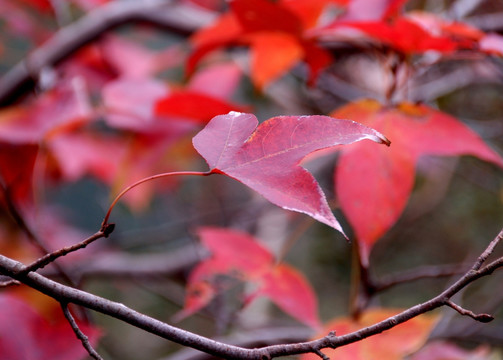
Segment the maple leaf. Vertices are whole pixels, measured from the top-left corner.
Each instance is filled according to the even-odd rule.
[[[41,144],[45,144],[53,137],[84,125],[89,122],[90,108],[85,96],[73,88],[62,86],[47,92],[28,105],[18,105],[6,108],[0,111],[0,175],[5,186],[14,201],[26,205],[32,201],[32,183],[33,171],[37,157],[41,155]]]
[[[325,116],[286,116],[274,117],[259,125],[256,116],[249,114],[232,112],[226,115],[217,116],[210,121],[205,128],[193,138],[193,144],[197,151],[204,157],[213,173],[222,173],[238,180],[259,193],[273,203],[283,208],[307,214],[315,219],[332,227],[343,233],[342,229],[328,206],[324,193],[312,175],[299,165],[300,161],[312,152],[337,145],[348,144],[365,139],[369,139],[379,143],[389,144],[388,140],[376,131],[353,121],[337,119]]]
[[[261,286],[252,297],[265,296],[272,300],[277,306],[290,315],[300,320],[313,328],[320,328],[320,322],[317,313],[317,299],[309,283],[302,273],[287,264],[279,264],[264,274],[261,280]]]
[[[349,40],[355,42],[354,33],[347,33],[348,29],[361,31],[364,39],[384,44],[393,48],[397,51],[406,54],[420,54],[432,50],[446,54],[459,50],[477,50],[489,54],[503,55],[502,37],[496,34],[487,34],[473,26],[465,23],[444,19],[437,15],[421,11],[412,11],[400,16],[399,11],[405,2],[401,0],[389,0],[378,1],[370,5],[364,0],[351,2],[346,13],[328,25],[310,30],[308,35],[313,38],[328,40],[347,40],[347,36],[351,35]]]
[[[252,54],[251,67],[251,78],[255,86],[262,89],[289,70],[297,63],[302,60],[306,62],[311,71],[308,82],[313,83],[321,69],[325,67],[330,63],[331,57],[330,53],[318,46],[315,41],[305,38],[303,34],[306,29],[314,24],[329,1],[318,1],[308,7],[309,11],[305,12],[306,7],[296,5],[289,1],[280,1],[276,3],[265,0],[235,0],[230,3],[230,11],[224,14],[210,27],[200,30],[190,39],[194,46],[194,51],[188,60],[187,68],[188,74],[192,73],[202,57],[211,51],[223,47],[235,45],[250,45]],[[310,56],[313,51],[319,56]]]
[[[0,177],[2,184],[9,196],[11,200],[18,204],[27,204],[32,202],[32,179],[33,171],[39,148],[37,144],[11,144],[0,141]],[[4,200],[0,198],[0,203]]]
[[[406,205],[414,184],[416,162],[422,155],[441,155],[445,156],[464,155],[471,155],[503,167],[503,160],[497,153],[490,149],[478,135],[458,120],[444,113],[426,106],[404,103],[395,108],[388,108],[372,100],[363,100],[345,106],[333,112],[332,116],[350,118],[381,131],[393,141],[393,145],[385,151],[379,147],[371,147],[364,143],[359,143],[342,149],[335,175],[335,188],[342,209],[354,230],[359,245],[363,263],[367,264],[370,251],[375,242],[396,222]]]
[[[357,360],[376,359],[401,360],[407,355],[418,349],[424,344],[428,337],[436,322],[437,316],[421,315],[382,333],[352,344],[347,345],[337,349],[324,349],[323,351],[328,358],[342,360]],[[372,325],[395,315],[401,311],[400,309],[375,308],[367,311],[357,320],[350,318],[341,318],[335,319],[326,324],[323,329],[319,334],[312,337],[315,339],[323,337],[331,331],[335,331],[338,336],[350,333]],[[319,359],[318,355],[314,354],[306,354],[301,357],[302,360],[310,360]]]
[[[404,16],[401,16],[387,22],[379,20],[363,21],[353,21],[337,20],[331,25],[311,31],[311,35],[319,39],[330,40],[337,40],[344,36],[344,30],[351,29],[359,30],[369,40],[377,41],[392,47],[398,51],[407,54],[423,53],[427,51],[433,50],[444,53],[451,53],[462,45],[447,36],[436,35],[431,33],[415,22]]]
[[[187,294],[184,309],[174,316],[175,320],[179,320],[194,313],[207,305],[219,293],[227,290],[233,283],[222,281],[222,275],[241,281],[250,282],[258,285],[258,289],[247,295],[244,304],[248,304],[260,296],[265,296],[288,314],[302,322],[314,328],[319,327],[318,309],[316,295],[306,278],[294,268],[286,264],[276,264],[273,255],[252,236],[246,233],[231,229],[211,227],[203,227],[198,229],[197,233],[203,244],[212,253],[211,257],[200,262],[191,272],[187,285]]]
[[[28,359],[37,360],[52,359],[56,360],[77,359],[84,359],[88,354],[62,314],[51,318],[57,322],[50,323],[39,313],[24,301],[12,295],[2,294],[0,298],[0,358],[5,359]],[[79,327],[89,338],[91,344],[95,345],[100,337],[100,332],[96,327],[80,322]]]

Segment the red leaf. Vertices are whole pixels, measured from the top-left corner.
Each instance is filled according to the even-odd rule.
[[[314,328],[320,328],[320,323],[318,313],[317,298],[312,288],[307,280],[300,272],[286,264],[282,264],[275,267],[264,275],[261,280],[261,288],[252,296],[257,296],[262,295],[266,296],[280,308],[291,316],[308,325]]]
[[[192,44],[193,44],[197,47],[220,46],[229,42],[235,41],[242,33],[242,29],[236,16],[232,13],[227,13],[219,17],[217,21],[208,27],[200,30],[193,35],[190,40]]]
[[[192,314],[207,305],[219,291],[225,290],[225,283],[215,283],[215,275],[226,275],[244,281],[254,280],[270,269],[273,263],[273,256],[268,250],[259,244],[257,240],[250,235],[239,231],[222,228],[204,227],[198,230],[198,234],[203,244],[209,249],[212,254],[210,258],[199,263],[191,272],[187,285],[187,292],[184,309],[175,316],[175,320],[179,320]]]
[[[88,355],[81,342],[76,337],[67,321],[62,316],[55,316],[51,319],[56,320],[52,323],[48,321],[27,304],[18,298],[4,294],[0,296],[0,359],[20,359],[41,360],[50,359],[54,360],[83,359]],[[79,328],[89,337],[91,344],[96,345],[100,333],[98,329],[89,325],[80,323]]]
[[[199,71],[192,76],[188,85],[187,86],[187,90],[202,93],[220,99],[230,99],[235,92],[242,74],[240,67],[234,63],[219,63],[212,66],[207,67],[200,71]]]
[[[318,17],[326,4],[327,0],[320,0],[315,4],[306,8],[310,10],[308,15],[301,15],[300,10],[306,7],[296,6],[291,3],[276,3],[265,0],[235,0],[230,3],[231,11],[221,16],[214,25],[195,34],[192,39],[196,49],[189,58],[187,67],[188,73],[192,73],[200,59],[209,52],[221,47],[239,44],[251,45],[252,54],[251,77],[255,85],[261,89],[268,84],[289,70],[296,63],[305,58],[309,67],[314,66],[311,70],[311,84],[321,67],[328,65],[327,58],[331,58],[329,53],[318,48],[312,40],[305,39],[303,33],[303,21],[310,24]],[[316,48],[316,54],[309,56],[308,51]],[[315,61],[316,55],[322,55],[321,60]]]
[[[451,37],[453,39],[471,41],[477,41],[484,36],[484,32],[466,23],[452,21],[443,18],[435,14],[421,11],[414,11],[407,14],[407,18],[415,22],[426,30],[433,34],[440,34]]]
[[[396,221],[404,209],[412,189],[415,173],[415,166],[418,158],[424,155],[472,155],[503,167],[503,159],[486,145],[479,136],[458,120],[446,114],[423,105],[402,104],[399,108],[385,108],[375,101],[366,100],[350,104],[332,113],[333,116],[350,118],[382,131],[393,140],[393,144],[387,151],[361,143],[342,149],[339,165],[336,171],[336,191],[343,210],[355,231],[363,258],[365,264],[368,260],[368,256],[373,245]]]
[[[59,88],[46,92],[27,107],[19,106],[8,108],[0,112],[0,139],[4,139],[5,142],[18,143],[36,143],[42,140],[46,137],[56,132],[64,131],[70,128],[77,127],[88,121],[91,114],[90,106],[88,102],[87,95],[79,85],[74,87],[65,87]]]
[[[39,148],[39,146],[34,144],[22,144],[22,145],[0,142],[0,176],[3,184],[12,200],[18,203],[31,203],[33,194],[32,189],[33,171]]]
[[[317,79],[321,71],[330,65],[333,60],[331,55],[328,51],[323,48],[319,47],[316,43],[312,42],[304,42],[303,46],[304,48],[305,58],[304,60],[308,66],[310,72],[308,78],[308,84],[312,86]]]
[[[107,83],[102,92],[103,101],[107,111],[106,116],[106,121],[111,127],[123,128],[143,132],[158,132],[163,125],[154,117],[154,109],[155,105],[158,100],[167,96],[169,91],[166,85],[159,81],[148,79],[139,79],[121,78]]]
[[[258,126],[258,122],[254,115],[233,112],[213,118],[203,130],[193,138],[194,147],[205,158],[213,173],[223,173],[240,181],[259,193],[273,203],[286,209],[305,213],[322,222],[342,232],[342,229],[330,210],[323,192],[312,175],[299,165],[300,161],[309,154],[318,150],[342,144],[346,144],[365,139],[370,139],[377,142],[386,143],[386,139],[376,131],[351,121],[336,119],[325,116],[288,116],[271,118]]]
[[[421,347],[427,339],[436,321],[436,317],[432,316],[423,315],[413,318],[408,321],[382,333],[352,344],[336,349],[323,349],[324,354],[332,359],[343,360],[362,360],[373,359],[402,360],[407,355]],[[398,309],[382,309],[376,308],[366,312],[357,320],[350,318],[340,318],[329,322],[320,333],[314,336],[314,339],[323,337],[331,331],[335,331],[338,336],[350,333],[372,325],[388,318],[400,312]],[[302,360],[310,360],[319,359],[318,355],[312,354],[306,354],[301,357]]]
[[[262,32],[249,37],[252,50],[251,77],[254,84],[257,88],[262,89],[275,79],[282,75],[291,68],[304,57],[304,52],[302,47],[298,40],[290,34],[277,32]]]
[[[311,33],[313,36],[336,40],[340,39],[344,34],[343,30],[351,29],[355,29],[363,32],[366,39],[373,40],[392,47],[398,51],[408,54],[422,53],[432,50],[444,53],[450,53],[459,48],[468,48],[473,47],[473,43],[470,39],[462,38],[456,38],[446,31],[443,33],[437,33],[431,28],[423,27],[421,23],[413,17],[403,16],[399,16],[388,22],[377,20],[362,21],[344,20],[336,20],[334,23],[323,28],[312,30]]]
[[[243,232],[222,228],[204,227],[197,230],[202,243],[213,253],[213,258],[222,263],[219,266],[222,271],[226,272],[232,269],[238,270],[250,278],[263,272],[264,268],[270,266],[273,260],[272,254],[258,242],[255,238],[248,234]]]
[[[244,107],[234,104],[200,93],[188,91],[180,91],[170,94],[165,98],[158,101],[155,108],[155,112],[157,115],[168,116],[177,116],[205,123],[218,114],[226,113],[233,110],[243,110]]]
[[[107,36],[101,44],[101,48],[107,61],[119,75],[127,77],[140,78],[148,76],[155,72],[158,66],[156,57],[154,53],[146,48],[142,47],[138,44],[120,37],[114,36]]]
[[[287,8],[278,3],[274,3],[267,0],[233,0],[230,5],[233,12],[237,18],[243,30],[248,33],[266,31],[278,31],[300,36],[302,29],[302,25],[299,18]]]
[[[75,181],[86,175],[92,175],[104,182],[110,184],[116,176],[118,168],[120,164],[116,159],[121,159],[124,153],[124,144],[120,142],[115,138],[106,136],[100,136],[83,133],[69,133],[54,137],[49,141],[47,146],[56,162],[58,169],[65,180],[70,181]]]
[[[208,304],[216,295],[232,286],[235,282],[224,280],[224,276],[235,280],[255,283],[259,286],[258,290],[247,297],[247,303],[261,295],[268,297],[284,311],[307,325],[314,327],[319,327],[317,302],[316,295],[307,281],[300,272],[285,264],[275,266],[273,255],[251,235],[239,231],[222,228],[205,227],[198,229],[198,234],[202,242],[212,254],[210,258],[202,261],[191,272],[187,285],[187,293],[184,309],[175,316],[175,320],[179,320],[194,313]]]

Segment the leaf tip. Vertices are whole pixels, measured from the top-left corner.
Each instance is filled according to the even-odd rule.
[[[378,137],[378,142],[384,144],[388,147],[391,145],[391,141],[384,136],[385,135],[379,134]]]

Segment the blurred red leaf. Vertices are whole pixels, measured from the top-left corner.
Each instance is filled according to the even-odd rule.
[[[484,32],[466,23],[448,20],[441,17],[435,14],[422,11],[415,11],[407,13],[407,18],[415,22],[431,33],[435,34],[439,34],[450,37],[456,40],[478,41],[484,36]]]
[[[0,175],[2,184],[11,200],[18,204],[24,204],[31,203],[33,194],[32,190],[33,172],[36,158],[38,154],[39,146],[35,144],[13,144],[0,142]]]
[[[369,144],[361,143],[342,149],[336,173],[335,188],[343,211],[354,229],[362,255],[362,261],[366,264],[372,246],[397,220],[405,207],[414,183],[416,162],[422,155],[472,155],[503,167],[503,159],[495,152],[489,148],[479,136],[458,120],[446,114],[423,105],[403,104],[396,108],[387,108],[372,100],[365,100],[349,104],[333,112],[332,116],[350,118],[384,132],[393,142],[392,146],[384,152],[382,147],[370,147]]]
[[[28,105],[19,105],[4,109],[0,113],[0,175],[13,201],[26,204],[31,202],[33,193],[32,189],[33,171],[39,151],[39,144],[46,142],[51,136],[68,131],[74,128],[79,127],[88,122],[91,112],[85,93],[78,87],[61,87],[45,93]]]
[[[233,112],[213,118],[203,130],[193,138],[194,147],[205,158],[213,173],[223,173],[242,182],[275,204],[286,209],[304,213],[344,233],[331,211],[321,189],[311,174],[299,165],[300,161],[309,154],[317,150],[366,139],[382,143],[388,142],[382,135],[375,131],[352,121],[336,119],[325,116],[287,116],[271,118],[258,126],[258,121],[254,115]]]
[[[163,70],[182,65],[185,55],[179,46],[171,46],[162,51],[155,51],[143,45],[139,42],[135,42],[122,37],[108,35],[99,44],[102,55],[109,67],[115,71],[117,75],[130,78],[145,78]]]
[[[317,297],[309,283],[301,272],[286,264],[281,264],[264,274],[261,280],[261,286],[259,290],[251,296],[253,297],[262,295],[267,297],[286,313],[313,328],[319,328],[321,324],[318,315]]]
[[[384,22],[379,20],[363,21],[350,21],[338,20],[326,27],[311,31],[316,37],[329,38],[333,37],[336,39],[341,36],[340,31],[346,29],[355,29],[364,33],[366,37],[370,40],[378,41],[406,54],[422,53],[428,51],[433,50],[445,53],[450,53],[457,49],[458,43],[446,36],[435,35],[429,32],[415,22],[405,17],[398,17],[388,22]]]
[[[0,139],[6,142],[15,143],[36,143],[43,140],[46,137],[54,133],[81,126],[89,120],[92,113],[85,90],[81,82],[77,81],[70,86],[66,86],[54,89],[45,93],[29,104],[6,108],[0,112]]]
[[[19,1],[28,5],[34,8],[38,11],[45,12],[49,12],[49,13],[53,12],[53,5],[50,0],[19,0]]]
[[[335,349],[324,349],[323,353],[332,359],[343,360],[361,360],[374,359],[401,360],[407,355],[420,348],[426,341],[436,321],[436,316],[421,315],[382,333],[362,340],[358,342]],[[372,325],[388,318],[400,312],[398,309],[393,309],[376,308],[367,311],[357,320],[350,318],[339,318],[329,322],[319,333],[313,337],[315,339],[323,337],[331,331],[335,331],[337,336],[344,335]],[[316,354],[306,354],[301,357],[302,360],[320,359]]]
[[[302,30],[302,25],[299,18],[287,8],[282,5],[281,2],[274,3],[267,0],[239,0],[231,2],[230,7],[237,18],[241,27],[245,33],[268,31],[289,33],[293,35],[300,35]]]
[[[226,113],[235,110],[246,110],[243,106],[238,105],[213,97],[201,93],[189,91],[179,91],[173,92],[166,97],[160,100],[156,103],[155,112],[157,115],[166,116],[176,116],[196,121],[205,123],[218,114]]]
[[[192,271],[188,279],[186,299],[184,309],[174,317],[178,320],[192,314],[208,304],[219,291],[225,290],[225,284],[216,282],[216,276],[225,274],[243,281],[251,281],[256,279],[271,268],[273,261],[273,256],[267,249],[260,245],[258,241],[249,234],[224,228],[208,227],[201,227],[197,232],[201,241],[212,254],[210,258],[199,263]]]
[[[65,181],[75,181],[86,175],[91,175],[109,185],[114,179],[120,164],[118,160],[122,158],[124,153],[126,144],[113,136],[93,134],[81,130],[80,132],[66,133],[52,137],[47,144],[47,149],[52,157],[56,162],[52,165],[56,165],[55,171],[59,173]]]
[[[191,78],[186,88],[187,90],[206,94],[206,95],[221,99],[227,99],[231,98],[235,91],[242,75],[242,71],[237,64],[228,62],[226,63],[219,63],[212,66],[209,66],[195,73]]]
[[[184,309],[175,315],[175,319],[179,320],[194,313],[207,305],[217,294],[226,290],[235,283],[223,280],[222,275],[235,280],[255,283],[259,288],[247,296],[247,303],[262,295],[267,297],[286,313],[306,324],[313,327],[319,327],[318,311],[316,295],[303,275],[293,268],[285,264],[275,265],[273,255],[254,238],[249,234],[234,230],[224,228],[204,227],[197,230],[202,243],[211,251],[211,257],[200,262],[191,272],[187,285],[187,291]]]
[[[304,51],[302,46],[296,38],[288,33],[276,32],[261,32],[247,37],[250,41],[252,51],[251,68],[254,84],[259,88],[264,88],[272,79],[276,79],[282,75],[300,60],[304,57]]]
[[[305,60],[308,56],[308,51],[315,49],[317,55],[321,55],[323,59],[331,59],[330,53],[320,47],[313,41],[304,37],[304,26],[312,26],[327,2],[321,1],[308,8],[309,14],[300,13],[304,7],[282,2],[273,2],[266,0],[236,0],[230,3],[230,11],[222,15],[213,25],[198,32],[191,38],[195,48],[193,54],[189,57],[187,69],[190,75],[202,57],[209,52],[222,47],[244,44],[250,46],[252,55],[251,74],[252,81],[258,88],[262,89],[290,69],[301,60]],[[314,61],[312,55],[307,62],[308,66],[316,65],[315,69],[311,69],[311,83],[322,66],[328,65],[328,61]]]
[[[5,359],[19,359],[42,360],[50,359],[54,360],[83,359],[89,355],[77,338],[67,321],[62,315],[51,316],[52,322],[43,317],[30,306],[22,300],[10,295],[2,294],[0,298],[0,358]],[[92,345],[96,345],[101,333],[96,327],[79,322],[79,327],[88,337]]]
[[[238,270],[244,273],[249,278],[262,272],[265,268],[269,267],[273,260],[272,254],[265,248],[253,237],[246,233],[223,228],[205,227],[198,229],[197,233],[202,242],[210,251],[213,255],[213,259],[223,262],[219,266],[222,271],[226,272],[232,269]]]
[[[141,78],[137,79],[127,78],[119,78],[106,84],[102,91],[102,97],[106,112],[106,121],[112,127],[134,130],[140,132],[158,132],[162,127],[169,128],[169,124],[164,123],[155,118],[154,109],[158,100],[167,96],[169,92],[168,87],[163,83],[153,79]]]

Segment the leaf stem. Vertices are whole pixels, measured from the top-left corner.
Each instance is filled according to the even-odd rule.
[[[212,171],[203,172],[197,171],[182,171],[178,172],[174,172],[162,173],[150,176],[142,179],[130,185],[120,192],[113,201],[110,206],[106,214],[102,223],[101,228],[104,229],[108,225],[108,221],[112,211],[115,206],[120,199],[127,193],[131,190],[139,185],[149,181],[161,178],[169,177],[174,176],[191,175],[196,176],[207,176],[212,174]]]

